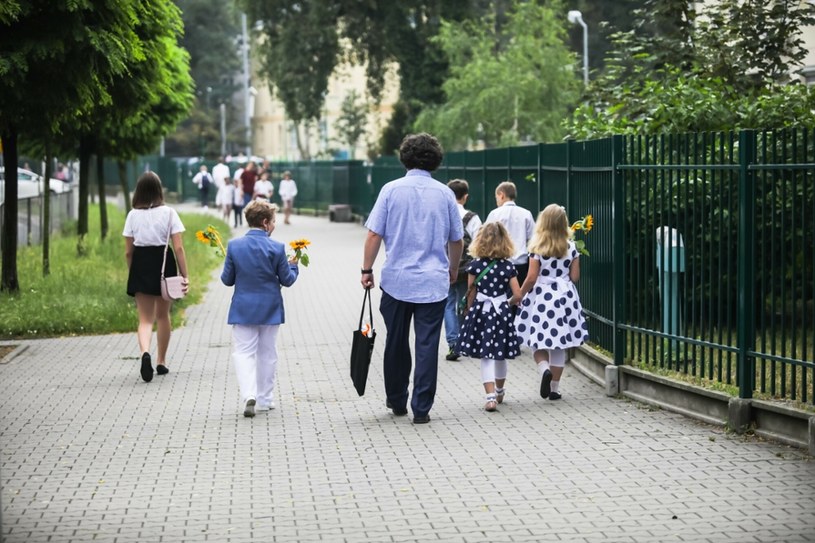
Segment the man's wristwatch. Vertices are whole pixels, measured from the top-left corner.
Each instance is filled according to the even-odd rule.
[[[373,269],[361,269],[361,273],[364,275],[365,274],[371,274],[373,273]]]

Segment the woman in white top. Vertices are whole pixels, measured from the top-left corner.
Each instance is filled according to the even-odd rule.
[[[279,194],[282,201],[284,214],[284,224],[290,224],[289,218],[292,211],[294,198],[297,194],[297,187],[295,181],[291,177],[291,173],[288,171],[284,171],[282,175],[283,177],[280,182],[279,189]]]
[[[141,356],[141,376],[146,383],[153,379],[153,371],[150,350],[153,325],[157,324],[157,363],[156,370],[159,375],[167,374],[166,357],[171,333],[170,310],[171,302],[161,298],[160,276],[165,247],[169,236],[172,243],[172,251],[168,250],[164,276],[175,276],[179,274],[185,278],[184,285],[185,293],[188,288],[188,271],[182,239],[182,234],[185,229],[176,211],[164,204],[163,191],[160,179],[154,172],[146,172],[138,179],[132,201],[132,209],[127,216],[123,233],[125,240],[125,255],[129,271],[127,285],[127,294],[135,297],[139,318],[137,335]]]

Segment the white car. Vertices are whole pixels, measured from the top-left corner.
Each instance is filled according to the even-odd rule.
[[[41,195],[43,190],[43,184],[42,177],[34,172],[23,168],[17,168],[18,180],[18,199],[22,199],[34,197]],[[70,185],[64,181],[54,178],[49,179],[49,187],[52,193],[58,194],[70,191]],[[5,197],[5,180],[4,167],[0,166],[0,201],[3,201]]]

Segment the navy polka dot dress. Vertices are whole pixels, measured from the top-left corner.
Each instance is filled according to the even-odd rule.
[[[476,299],[465,317],[460,329],[458,348],[460,354],[474,358],[486,358],[496,360],[512,359],[520,354],[520,347],[509,305],[507,300],[494,303],[490,300],[480,301]],[[517,275],[515,267],[507,260],[498,260],[476,286],[477,292],[489,297],[505,296],[509,288],[509,280]],[[474,259],[466,269],[467,273],[476,276],[490,263],[490,259]]]
[[[573,242],[569,242],[567,254],[564,258],[554,258],[531,254],[530,257],[540,261],[540,272],[534,287],[522,300],[515,322],[517,333],[521,341],[533,349],[564,349],[581,345],[588,339],[587,327],[576,287],[569,277],[569,267],[572,261],[580,256]]]

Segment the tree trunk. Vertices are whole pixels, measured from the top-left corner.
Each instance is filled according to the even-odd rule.
[[[85,238],[88,233],[88,217],[89,213],[88,206],[89,184],[89,179],[91,152],[91,144],[89,136],[84,135],[80,137],[79,152],[80,167],[79,170],[79,197],[78,210],[77,233],[78,237],[77,244],[77,253],[80,257],[86,255]]]
[[[124,197],[125,209],[127,215],[131,209],[131,202],[130,198],[128,182],[127,177],[126,162],[122,160],[118,160],[117,162],[120,186],[120,190],[121,190]]]
[[[51,201],[50,178],[52,177],[53,161],[53,157],[50,148],[50,143],[46,140],[45,147],[45,169],[43,173],[43,192],[42,241],[42,256],[43,254],[42,269],[44,278],[50,274],[50,236],[51,214]]]
[[[2,235],[2,276],[0,280],[0,291],[19,292],[19,287],[17,269],[18,203],[18,178],[17,171],[18,155],[17,142],[18,134],[16,127],[12,126],[2,132],[3,156],[5,167],[5,184],[4,193],[5,199],[3,212]]]
[[[100,152],[96,156],[97,175],[100,215],[100,221],[101,239],[105,241],[108,231],[108,218],[106,208],[106,201],[104,171],[104,159]]]
[[[295,124],[295,131],[297,147],[300,154],[300,160],[310,160],[309,139],[309,127],[308,122],[299,122]],[[300,130],[302,126],[305,132],[305,136],[301,138],[301,134]]]

